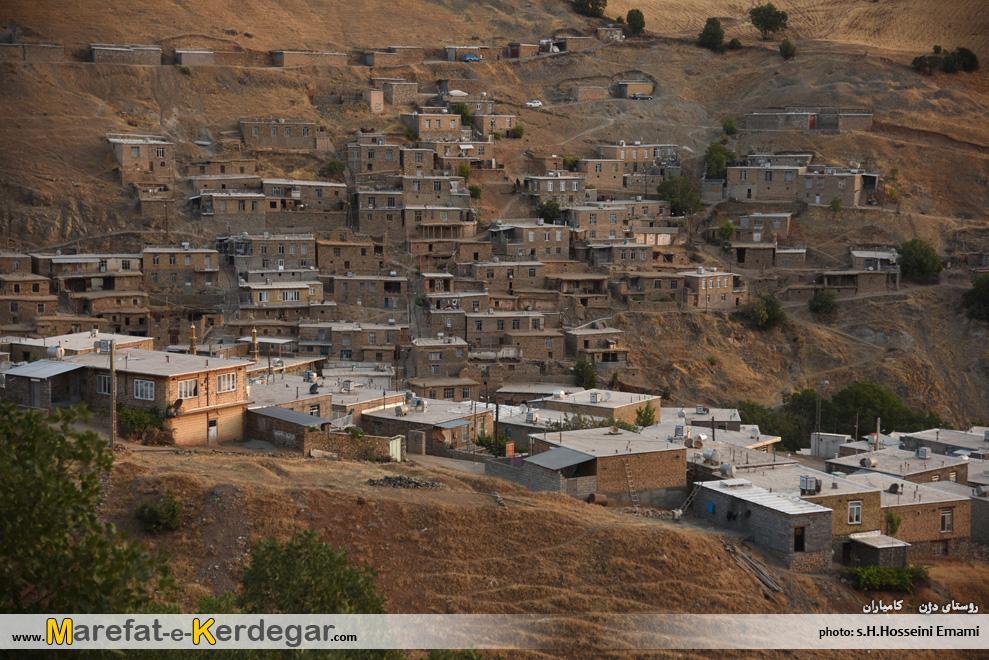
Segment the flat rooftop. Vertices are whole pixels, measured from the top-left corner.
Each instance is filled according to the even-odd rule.
[[[427,408],[425,412],[418,412],[410,405],[408,415],[400,416],[395,414],[395,403],[370,412],[366,411],[361,414],[375,418],[399,420],[411,423],[434,425],[453,420],[468,418],[486,413],[493,414],[495,405],[488,406],[470,401],[456,402],[424,398],[427,403]]]
[[[881,492],[881,507],[909,506],[924,503],[942,503],[967,501],[967,496],[948,493],[928,486],[905,481],[883,473],[860,471],[845,477],[849,480],[867,486],[878,488]],[[897,485],[897,493],[890,493],[890,486]]]
[[[704,464],[713,471],[717,471],[721,463],[728,463],[736,467],[740,472],[740,476],[747,477],[756,468],[766,468],[770,469],[797,465],[797,461],[784,455],[747,448],[709,439],[703,442],[701,448],[687,448],[687,461],[696,464]],[[719,457],[718,465],[704,463],[704,452],[709,449],[717,450]],[[649,429],[644,429],[643,435],[649,435]]]
[[[680,418],[665,419],[661,417],[662,421],[655,425],[642,429],[641,434],[662,439],[676,438],[677,442],[681,442],[687,438],[676,437],[676,426],[685,426],[684,432],[688,430],[692,439],[699,440],[706,445],[707,442],[716,442],[738,448],[749,449],[755,449],[770,446],[781,441],[780,436],[760,433],[757,426],[749,425],[738,431],[724,430],[720,429],[714,430],[707,427],[697,426],[692,426]],[[701,439],[702,434],[705,438]]]
[[[250,362],[246,360],[204,356],[129,348],[117,350],[116,359],[116,368],[118,372],[170,377],[197,374],[207,371],[216,371],[247,366]],[[65,358],[65,361],[93,368],[110,368],[109,354],[89,353]]]
[[[149,337],[136,337],[128,335],[100,332],[93,334],[86,332],[40,338],[9,337],[10,345],[44,347],[60,346],[68,351],[93,350],[95,342],[106,340],[115,342],[118,350],[150,341]]]
[[[741,422],[738,410],[733,408],[722,408],[704,407],[699,413],[696,406],[665,406],[661,408],[662,419],[672,421],[678,419],[709,421],[713,418],[717,422]],[[683,411],[683,416],[679,415]]]
[[[916,452],[889,447],[884,449],[854,455],[828,459],[827,464],[841,471],[848,472],[862,469],[866,469],[894,475],[904,476],[941,468],[967,464],[967,459],[951,456],[931,453],[929,458],[924,459],[917,456]],[[869,463],[873,460],[877,462],[874,467]]]
[[[509,383],[498,389],[496,393],[525,394],[544,394],[551,397],[555,391],[562,391],[566,394],[574,393],[584,391],[584,388],[575,386],[556,383]]]
[[[984,434],[944,429],[930,429],[925,431],[905,433],[900,437],[917,439],[930,443],[970,450],[977,450],[981,452],[989,452],[989,443]]]
[[[591,389],[565,395],[562,399],[547,399],[551,401],[569,403],[574,405],[593,406],[604,408],[617,408],[637,404],[651,402],[655,404],[660,401],[660,397],[652,395],[614,391],[599,389]],[[596,399],[595,403],[591,401],[592,397]]]
[[[769,491],[794,496],[800,496],[800,476],[816,477],[821,483],[821,493],[807,495],[811,497],[816,496],[839,495],[869,492],[875,492],[878,488],[795,464],[790,464],[771,467],[752,469],[746,469],[739,472],[739,476]]]
[[[537,433],[530,434],[536,438],[557,446],[566,447],[596,457],[649,453],[684,449],[683,445],[647,437],[637,433],[618,429],[617,433],[613,433],[609,426],[575,431],[551,432],[544,434]]]
[[[705,490],[723,493],[740,500],[791,515],[819,514],[831,511],[831,509],[780,493],[771,492],[764,488],[753,484],[746,479],[737,478],[713,482],[702,482],[698,484]]]
[[[390,400],[400,396],[404,400],[406,394],[404,390],[388,390],[364,388],[359,388],[350,393],[334,393],[333,400],[333,404],[334,408],[354,405],[376,400],[380,401],[384,399]],[[388,405],[396,405],[393,401],[389,401]]]
[[[303,377],[281,373],[271,377],[257,376],[250,379],[250,393],[249,398],[254,402],[248,407],[252,409],[279,405],[292,402],[323,397],[334,392],[331,388],[326,386],[319,388],[316,393],[310,393],[310,389],[314,383],[304,381]]]

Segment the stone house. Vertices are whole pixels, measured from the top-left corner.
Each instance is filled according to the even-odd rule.
[[[807,248],[799,247],[779,246],[774,243],[731,242],[731,247],[734,252],[734,262],[738,267],[743,268],[765,270],[776,268],[788,269],[793,268],[803,268],[805,261]]]
[[[336,321],[338,322],[302,322],[298,324],[299,338],[299,351],[301,355],[318,356],[328,360],[349,363],[355,362],[378,363],[394,363],[399,359],[402,346],[407,339],[408,325]]]
[[[703,310],[716,309],[733,309],[739,307],[747,302],[747,288],[741,276],[733,273],[712,269],[705,269],[699,266],[695,271],[685,271],[678,274],[683,277],[685,290],[683,300],[685,306]]]
[[[600,328],[584,327],[570,329],[564,331],[567,355],[573,359],[578,360],[582,359],[599,369],[610,368],[627,368],[629,348],[624,330],[605,327]]]
[[[152,290],[174,289],[178,288],[190,291],[199,291],[205,287],[219,286],[219,253],[214,249],[190,247],[187,242],[180,247],[162,246],[149,246],[142,249],[141,258],[145,289]]]
[[[485,283],[488,292],[512,292],[518,289],[526,290],[531,289],[544,289],[546,285],[546,264],[538,260],[516,261],[491,261],[484,262],[470,262],[457,265],[461,273],[465,276],[477,281]]]
[[[584,261],[593,267],[611,267],[621,269],[640,269],[652,263],[655,246],[630,242],[626,239],[611,243],[590,243],[576,248],[576,253],[579,260]]]
[[[544,176],[538,175],[526,175],[522,181],[524,193],[529,196],[533,205],[553,198],[562,206],[572,207],[581,205],[587,198],[585,191],[586,178],[579,173],[559,172],[551,172]]]
[[[881,293],[899,290],[899,270],[875,271],[864,270],[858,271],[844,270],[842,271],[828,271],[817,274],[809,284],[800,284],[789,287],[785,293],[786,299],[792,301],[807,301],[812,297],[815,290],[819,289],[832,290],[838,298]]]
[[[270,305],[280,307],[288,305],[306,307],[312,302],[323,301],[323,283],[317,280],[294,282],[274,282],[269,279],[264,282],[240,282],[240,309],[262,308]]]
[[[316,122],[279,118],[242,118],[238,122],[245,145],[249,150],[306,150],[329,149],[329,142]]]
[[[623,37],[622,27],[610,26],[596,28],[595,35],[597,39],[607,42],[614,41],[621,41]]]
[[[892,271],[899,271],[899,267],[898,263],[899,255],[895,249],[873,249],[869,250],[859,249],[850,249],[850,254],[852,261],[852,270],[859,270]]]
[[[360,305],[372,309],[390,310],[407,309],[408,278],[398,276],[395,271],[390,271],[391,275],[362,275],[352,272],[341,275],[322,276],[321,279],[327,283],[326,296],[340,304]]]
[[[405,435],[408,439],[410,432],[421,431],[427,434],[426,453],[440,453],[443,449],[457,451],[471,448],[479,434],[489,434],[493,428],[493,406],[489,407],[469,401],[459,402],[432,399],[412,398],[407,403],[370,410],[364,410],[360,416],[360,426],[367,432],[377,436]]]
[[[518,42],[510,42],[508,45],[508,59],[520,59],[538,56],[540,49],[539,44],[530,44]]]
[[[262,185],[267,207],[265,212],[286,211],[329,212],[342,210],[348,204],[346,184],[329,182],[286,179],[264,179]]]
[[[726,194],[729,198],[741,200],[754,199],[769,201],[778,200],[801,200],[809,204],[827,205],[836,197],[846,208],[863,205],[878,187],[879,176],[862,170],[810,164],[802,161],[804,155],[785,155],[781,158],[770,155],[756,154],[747,157],[741,165],[728,167],[727,172]]]
[[[459,114],[436,112],[413,112],[400,115],[402,122],[414,130],[419,140],[434,141],[453,141],[462,137],[461,124],[461,118]]]
[[[915,450],[901,450],[897,446],[851,455],[828,459],[826,463],[828,472],[852,473],[858,471],[880,472],[913,483],[923,483],[943,481],[964,484],[968,483],[968,474],[969,464],[967,458],[958,456],[936,455],[928,448],[919,448]]]
[[[277,67],[306,66],[327,66],[342,67],[347,66],[349,57],[346,53],[338,52],[316,51],[276,50],[271,52],[273,65]]]
[[[624,187],[625,162],[619,159],[599,158],[582,158],[577,164],[577,171],[584,175],[586,184],[600,190],[616,190]]]
[[[547,261],[569,260],[570,254],[570,227],[562,225],[553,225],[545,224],[542,219],[517,221],[497,220],[489,229],[493,253],[514,258],[526,258]]]
[[[175,163],[175,144],[162,136],[110,133],[106,137],[118,162],[122,185],[143,182],[171,182],[178,176]]]
[[[508,131],[518,125],[518,120],[516,115],[508,114],[487,114],[474,114],[474,126],[483,139],[487,141],[491,137],[496,133],[503,136],[507,135]]]
[[[735,241],[758,243],[762,242],[773,243],[787,239],[792,213],[752,213],[740,216],[736,223]]]
[[[606,101],[608,97],[608,88],[603,86],[585,86],[579,85],[573,87],[571,91],[572,98],[576,102]]]
[[[316,241],[316,260],[318,268],[321,273],[338,274],[349,272],[360,274],[376,274],[382,271],[385,266],[383,245],[375,243],[369,240],[352,237],[350,239],[337,241],[320,239]]]
[[[425,58],[424,49],[420,46],[388,46],[385,50],[379,51],[364,51],[364,64],[371,67],[380,66],[393,66],[421,64]]]
[[[616,144],[598,144],[598,158],[606,160],[616,160],[624,163],[624,174],[655,172],[663,178],[668,178],[668,174],[679,174],[680,162],[679,146],[674,144],[646,143],[638,140],[632,141],[621,140]]]
[[[385,102],[393,106],[404,105],[415,105],[418,100],[418,83],[401,80],[381,82],[381,87],[384,97]]]
[[[156,66],[161,64],[162,52],[160,47],[151,45],[140,45],[128,44],[124,45],[104,44],[90,44],[92,63],[109,63],[139,65],[149,65]]]
[[[867,108],[851,108],[808,106],[788,106],[784,108],[775,108],[744,114],[740,126],[747,130],[801,130],[805,131],[826,130],[832,131],[849,130],[861,130],[866,131],[871,129],[873,118],[872,110]]]
[[[30,255],[16,252],[5,251],[0,248],[0,274],[8,274],[22,272],[30,273],[32,270],[32,261]]]
[[[58,297],[52,290],[52,283],[47,277],[35,275],[28,271],[0,274],[0,326],[5,330],[29,329],[34,330],[36,317],[56,313]],[[7,326],[23,326],[23,328],[13,328]]]
[[[347,143],[347,167],[356,175],[371,173],[386,173],[397,172],[401,171],[400,153],[403,148],[400,144],[386,142],[386,138],[383,134],[358,132],[355,141]]]
[[[257,233],[222,236],[217,239],[217,250],[226,259],[228,264],[233,264],[237,272],[243,277],[251,270],[278,269],[310,269],[317,261],[315,237],[311,234],[283,234],[264,232]]]
[[[412,340],[409,358],[411,365],[411,372],[414,377],[459,377],[468,366],[468,344],[461,337],[444,335],[433,338],[418,338]]]
[[[265,228],[265,197],[261,191],[221,189],[219,190],[203,190],[200,195],[195,195],[190,198],[190,204],[193,212],[198,212],[204,221],[213,220],[223,223],[230,223],[243,229],[256,231]]]
[[[653,91],[653,83],[650,81],[618,81],[618,98],[629,98],[636,94],[652,95]]]

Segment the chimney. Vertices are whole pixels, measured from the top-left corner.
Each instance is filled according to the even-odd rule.
[[[197,355],[196,333],[196,329],[195,324],[190,324],[190,355]]]

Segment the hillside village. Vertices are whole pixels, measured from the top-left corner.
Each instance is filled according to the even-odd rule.
[[[922,557],[973,558],[989,540],[989,428],[886,430],[853,438],[816,429],[801,452],[783,450],[780,437],[745,422],[733,403],[750,395],[729,390],[721,400],[696,402],[643,377],[640,329],[626,323],[640,312],[694,320],[742,318],[749,305],[767,296],[799,309],[823,290],[846,302],[899,292],[903,286],[898,242],[850,241],[837,257],[815,242],[806,219],[896,207],[888,175],[868,152],[867,136],[886,118],[859,102],[752,107],[736,118],[740,135],[793,133],[804,147],[739,153],[720,178],[698,176],[698,154],[675,138],[627,128],[578,147],[522,141],[532,118],[570,105],[590,114],[614,104],[657,104],[663,90],[641,70],[600,84],[565,84],[525,103],[499,98],[487,68],[637,47],[618,24],[609,23],[499,44],[412,43],[337,51],[217,49],[213,47],[95,43],[75,48],[37,41],[0,45],[3,66],[114,64],[119,69],[177,67],[184,77],[222,68],[309,69],[321,83],[308,100],[312,106],[352,112],[360,125],[320,121],[307,112],[252,116],[249,102],[237,120],[194,135],[133,120],[105,133],[98,158],[114,159],[113,185],[99,193],[126,207],[134,230],[124,239],[34,245],[10,236],[0,255],[0,398],[34,411],[86,404],[96,428],[133,452],[154,444],[201,452],[232,447],[325,461],[413,462],[441,458],[525,490],[551,493],[677,521],[688,519],[749,540],[773,562],[795,572],[820,573],[841,565],[903,566]],[[989,249],[981,236],[940,257],[952,281],[989,271]],[[863,143],[861,155],[840,163],[813,150],[818,137]],[[699,183],[699,205],[681,214],[682,201],[660,193],[664,183],[689,180]],[[443,77],[408,74],[408,67],[436,67]],[[733,148],[736,142],[714,129],[709,138]]]

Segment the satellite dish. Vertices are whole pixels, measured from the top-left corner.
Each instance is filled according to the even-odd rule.
[[[519,410],[523,413],[527,412],[528,408],[528,406],[524,402],[519,405]]]
[[[317,394],[319,386],[318,383],[313,383],[310,388],[309,391],[310,394]]]

